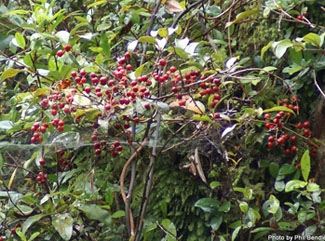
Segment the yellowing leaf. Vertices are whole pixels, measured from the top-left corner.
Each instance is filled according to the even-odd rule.
[[[20,72],[23,72],[23,70],[17,69],[8,69],[4,71],[1,76],[2,81],[4,81],[6,79],[14,77]]]
[[[10,190],[12,184],[16,174],[17,170],[17,167],[13,172],[10,178],[8,185],[8,190]]]
[[[164,4],[167,10],[172,13],[182,12],[184,10],[178,1],[174,0],[166,0],[166,2]]]

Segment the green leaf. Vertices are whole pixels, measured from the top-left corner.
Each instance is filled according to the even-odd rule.
[[[216,231],[218,230],[223,220],[223,217],[221,216],[216,217],[212,218],[211,222],[210,220],[210,225],[213,230]]]
[[[241,226],[238,227],[233,231],[232,235],[232,239],[230,240],[234,241],[235,241],[235,240],[239,233],[241,229]]]
[[[94,204],[91,204],[89,205],[84,204],[77,208],[79,209],[85,213],[89,219],[100,221],[108,225],[112,222],[111,218],[108,212],[100,207]]]
[[[289,73],[287,74],[292,75],[297,72],[303,69],[303,66],[297,65],[298,64],[295,64],[291,65],[287,67],[284,68],[282,72],[285,73]]]
[[[213,122],[209,116],[205,115],[201,116],[202,115],[194,115],[192,118],[193,120],[204,121],[208,122],[213,123]]]
[[[247,202],[243,202],[245,201],[241,202],[240,202],[239,206],[241,211],[244,213],[246,213],[248,210],[248,206]]]
[[[231,22],[226,24],[226,27],[228,27],[233,24],[238,22],[243,19],[258,13],[260,13],[260,10],[254,9],[256,10],[248,10],[240,13],[236,16],[235,20]]]
[[[27,218],[25,222],[24,222],[22,227],[22,231],[25,235],[26,232],[33,223],[37,222],[41,219],[46,216],[49,216],[46,214],[39,214],[37,215],[31,216]]]
[[[101,5],[107,3],[107,1],[105,0],[100,0],[102,1],[97,1],[93,3],[88,5],[87,8],[87,9],[91,8],[95,6]]]
[[[25,235],[21,232],[21,228],[19,227],[20,228],[16,228],[16,233],[21,239],[21,241],[27,241],[27,239]]]
[[[320,36],[314,33],[309,33],[303,37],[303,39],[306,43],[310,43],[315,46],[318,47],[320,47],[320,43],[321,41]]]
[[[182,49],[178,47],[175,47],[175,51],[178,56],[184,59],[187,59],[188,58],[188,54]]]
[[[310,159],[309,150],[306,150],[303,155],[301,159],[301,169],[302,175],[305,181],[307,181],[309,176],[311,166],[310,168]]]
[[[148,64],[146,63],[143,64],[136,69],[135,72],[135,76],[138,77],[142,75],[143,74],[142,71],[143,73],[143,68],[146,67],[144,66]]]
[[[270,203],[269,201],[269,205],[267,211],[272,214],[276,214],[280,206],[280,201],[273,195],[271,195],[269,199]]]
[[[296,168],[292,165],[285,163],[287,164],[283,164],[279,170],[278,175],[287,175],[292,173],[296,171]]]
[[[269,171],[272,177],[276,177],[278,173],[279,167],[278,163],[274,162],[270,163],[269,167]]]
[[[302,188],[306,186],[307,184],[308,183],[300,180],[292,180],[290,181],[286,184],[285,191],[286,192],[290,192],[296,189]]]
[[[221,185],[221,183],[217,181],[214,181],[210,183],[210,187],[211,189],[215,189],[216,187]]]
[[[210,212],[219,208],[219,201],[217,199],[209,198],[203,198],[199,200],[193,205],[196,207],[200,208],[205,212]]]
[[[220,212],[229,212],[229,211],[231,207],[231,205],[230,201],[228,201],[226,202],[220,206],[221,207],[217,210]]]
[[[293,110],[283,106],[277,106],[272,108],[264,110],[263,111],[264,113],[273,112],[283,111],[293,113],[291,114],[295,114],[295,112]]]
[[[266,51],[271,47],[274,42],[275,41],[272,41],[270,42],[265,46],[262,48],[261,53],[261,59],[263,59],[263,57]]]
[[[13,10],[15,11],[6,12],[4,15],[4,16],[13,15],[26,15],[30,13],[30,11],[22,10]]]
[[[59,214],[55,215],[52,219],[52,224],[63,240],[70,240],[71,237],[73,232],[73,219],[68,212],[64,214]]]
[[[116,212],[112,214],[112,218],[117,218],[125,216],[125,212],[123,210],[120,210],[116,211]]]
[[[287,39],[283,39],[285,40],[282,40],[276,44],[275,52],[274,52],[276,57],[278,58],[282,58],[283,54],[284,55],[288,48],[292,46],[293,45],[291,41],[292,40]]]
[[[308,183],[307,187],[307,191],[309,192],[313,192],[318,191],[320,190],[320,186],[318,184],[314,183]]]
[[[19,45],[20,48],[24,49],[26,44],[24,37],[18,32],[16,32],[15,37],[16,40],[18,45]]]
[[[30,237],[28,241],[32,241],[33,240],[40,235],[40,232],[37,232],[33,233]]]
[[[24,71],[25,70],[17,69],[8,69],[4,71],[1,76],[2,81],[4,81],[6,79],[14,77],[19,73]]]
[[[273,231],[274,229],[275,228],[267,227],[260,227],[256,228],[249,232],[251,233],[255,233],[267,231]]]
[[[154,44],[156,43],[155,38],[154,38],[150,36],[141,36],[138,40],[138,42],[145,42],[149,43]]]

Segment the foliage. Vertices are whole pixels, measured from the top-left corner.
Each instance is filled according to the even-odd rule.
[[[1,189],[0,234],[7,240],[209,240],[265,240],[268,235],[318,235],[324,233],[321,162],[324,132],[314,127],[317,120],[310,119],[313,105],[322,91],[323,83],[317,81],[324,74],[324,36],[322,22],[322,4],[316,1],[274,0],[258,1],[118,1],[15,1],[7,0],[0,7],[0,74],[1,95],[0,100],[0,145]]]

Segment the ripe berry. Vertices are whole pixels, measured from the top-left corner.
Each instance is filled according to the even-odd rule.
[[[291,153],[290,149],[286,149],[285,151],[285,155],[290,155]]]
[[[271,142],[268,142],[267,146],[269,147],[267,148],[271,148],[275,145]]]
[[[132,69],[132,65],[130,64],[128,64],[128,66],[127,64],[125,68],[129,71],[133,70]]]
[[[291,148],[291,152],[296,152],[297,151],[297,147],[296,146],[292,146]]]
[[[273,142],[275,139],[275,137],[273,136],[269,136],[268,139],[269,142]]]
[[[60,57],[63,56],[64,52],[63,50],[58,50],[56,54],[59,58]]]
[[[305,128],[309,128],[310,127],[310,123],[307,121],[303,123],[303,127]]]
[[[297,138],[296,136],[292,136],[291,139],[292,142],[295,142]]]
[[[295,126],[299,129],[303,128],[303,124],[301,123],[299,123]]]
[[[11,230],[11,234],[14,234],[12,235],[16,234],[16,228],[12,228]]]
[[[56,109],[52,109],[51,114],[52,112],[53,117],[54,116],[57,114],[57,110]]]
[[[39,162],[39,164],[43,166],[44,164],[45,166],[45,159],[43,158],[41,158]]]
[[[178,102],[179,106],[185,106],[186,104],[186,100],[183,100]]]
[[[270,117],[271,117],[269,113],[266,113],[264,116],[265,119],[270,119]]]
[[[69,52],[71,50],[71,46],[70,45],[66,45],[64,48],[66,52]]]
[[[82,76],[86,75],[86,73],[85,69],[81,69],[80,72],[81,77]]]
[[[177,70],[175,66],[171,66],[173,67],[170,67],[170,72],[172,72],[172,73],[176,71]]]
[[[303,16],[299,15],[298,17],[297,15],[297,20],[302,21],[303,20]]]
[[[129,59],[131,57],[129,52],[127,52],[124,54],[125,58]]]
[[[96,149],[95,152],[96,157],[97,156],[101,154],[101,149]]]
[[[159,62],[160,67],[161,66],[165,66],[166,64],[166,60],[164,59],[160,59]]]
[[[150,105],[151,104],[148,103],[144,104],[144,108],[147,109],[151,108],[150,107]]]

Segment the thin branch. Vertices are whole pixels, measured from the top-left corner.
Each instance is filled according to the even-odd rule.
[[[196,2],[191,5],[178,15],[177,18],[176,18],[171,26],[171,28],[175,28],[182,17],[192,9],[198,5],[204,2],[204,0],[200,0]]]
[[[313,77],[314,83],[317,88],[321,94],[324,99],[325,99],[325,94],[320,87],[317,82],[316,77],[316,72],[314,69],[313,73]]]
[[[151,29],[152,31],[153,24],[156,18],[156,13],[157,15],[161,2],[161,0],[158,0],[156,4],[156,6],[154,12],[151,17],[151,18],[147,31],[147,35],[150,35]],[[147,48],[147,43],[144,43],[142,55],[140,63],[141,66],[144,63],[145,59],[145,55]]]
[[[135,237],[134,241],[140,241],[142,229],[143,229],[144,220],[148,203],[153,180],[154,166],[157,155],[157,147],[159,136],[159,132],[161,124],[161,115],[162,114],[158,113],[157,119],[157,125],[155,131],[155,137],[152,150],[152,153],[150,157],[150,160],[148,173],[146,179],[145,187],[141,204],[139,217],[138,220],[137,229],[135,233]]]

